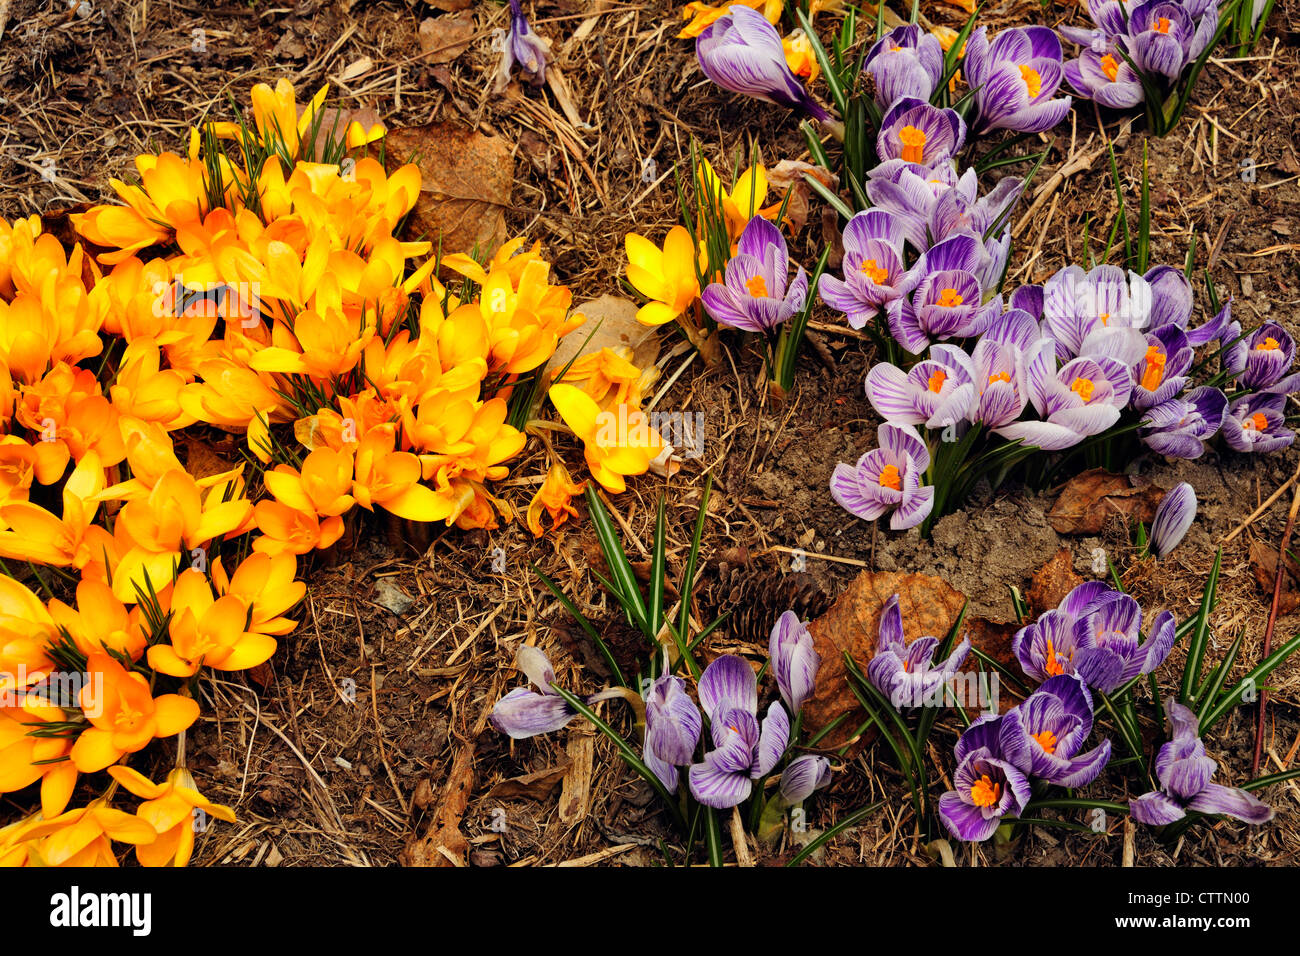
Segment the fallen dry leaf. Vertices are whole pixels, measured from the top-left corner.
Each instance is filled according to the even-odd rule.
[[[768,173],[768,183],[773,187],[787,192],[789,196],[786,206],[785,215],[790,220],[793,234],[798,235],[806,224],[809,213],[809,199],[811,190],[806,177],[812,177],[833,192],[838,188],[838,177],[823,167],[799,161],[781,160]]]
[[[526,798],[540,801],[548,798],[564,778],[571,765],[569,760],[561,764],[531,773],[504,780],[492,787],[487,794],[488,798],[503,799]]]
[[[417,37],[422,54],[427,62],[438,64],[450,63],[468,49],[475,34],[475,22],[472,12],[425,18],[420,24]]]
[[[604,348],[629,347],[633,352],[631,362],[643,370],[656,362],[662,337],[655,328],[636,322],[638,306],[628,299],[608,294],[574,307],[574,311],[582,314],[587,318],[584,324],[561,339],[547,366],[548,372],[556,375],[575,357],[597,352]]]
[[[473,764],[476,746],[469,742],[458,751],[446,778],[438,810],[425,835],[412,837],[398,858],[403,865],[413,867],[442,867],[462,865],[470,844],[460,829],[460,822],[468,805],[475,778]]]
[[[824,738],[821,744],[829,749],[843,745],[866,718],[849,686],[843,654],[847,650],[863,671],[877,649],[880,616],[889,597],[897,592],[907,643],[926,635],[942,639],[952,626],[966,598],[940,578],[919,574],[863,571],[854,580],[826,613],[809,623],[815,647],[821,658],[815,696],[804,705],[803,724],[814,732],[846,712],[852,715]],[[968,633],[973,646],[1015,672],[1019,668],[1011,651],[1011,639],[1018,625],[968,616],[963,625],[963,634]],[[997,701],[1002,712],[1015,704],[1007,687],[999,683]],[[977,659],[969,656],[964,672],[984,670]],[[861,743],[868,743],[874,735],[865,734]],[[978,708],[966,708],[972,717]]]
[[[411,214],[408,234],[434,243],[435,250],[440,240],[443,254],[472,252],[476,247],[480,255],[490,255],[506,240],[505,210],[510,204],[515,167],[509,146],[500,137],[486,136],[452,121],[390,130],[385,139],[389,170],[413,161],[422,173],[421,193]]]
[[[1098,534],[1115,515],[1121,515],[1128,519],[1149,523],[1154,517],[1156,507],[1167,490],[1152,483],[1143,483],[1131,476],[1113,474],[1098,467],[1082,473],[1067,483],[1048,515],[1049,523],[1058,534]]]
[[[1263,590],[1265,602],[1271,604],[1277,570],[1278,553],[1276,548],[1261,541],[1253,541],[1249,552],[1252,571],[1257,582]],[[1300,608],[1300,565],[1288,554],[1285,558],[1278,611],[1279,615],[1286,615]]]
[[[1069,548],[1062,548],[1045,565],[1033,574],[1030,588],[1027,595],[1030,607],[1035,616],[1040,615],[1048,610],[1056,608],[1071,590],[1084,582],[1084,578],[1073,571],[1073,557]]]
[[[446,12],[456,12],[465,10],[471,6],[474,0],[425,0],[427,5],[439,10]]]

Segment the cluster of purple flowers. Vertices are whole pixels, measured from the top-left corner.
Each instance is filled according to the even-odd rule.
[[[1002,716],[985,716],[975,720],[957,742],[955,753],[958,764],[953,776],[955,789],[940,796],[939,817],[956,840],[981,841],[991,837],[1005,817],[1018,817],[1031,797],[1031,777],[1069,788],[1085,786],[1097,777],[1111,756],[1111,741],[1103,739],[1099,745],[1083,753],[1093,726],[1092,698],[1085,683],[1077,676],[1062,674],[1049,679],[1023,702]]]
[[[1138,676],[1150,674],[1166,659],[1174,643],[1176,630],[1173,614],[1165,610],[1156,615],[1146,638],[1141,635],[1142,612],[1136,600],[1100,581],[1091,581],[1074,588],[1056,608],[1043,613],[1036,622],[1019,630],[1013,638],[1012,649],[1026,675],[1041,682],[1063,674],[1077,676],[1098,692],[1109,693]]]
[[[1082,48],[1079,56],[1064,65],[1065,79],[1078,95],[1113,109],[1128,109],[1144,102],[1143,79],[1163,92],[1169,90],[1212,41],[1219,24],[1218,0],[1148,0],[1139,3],[1128,0],[1094,0],[1086,5],[1094,24],[1092,28],[1061,26],[1061,33]]]
[[[645,734],[642,754],[647,766],[670,793],[676,793],[680,780],[679,768],[686,767],[690,792],[699,803],[716,808],[732,808],[750,797],[754,783],[773,772],[789,750],[792,721],[813,691],[820,662],[810,631],[792,610],[783,613],[770,635],[769,660],[781,699],[770,704],[760,723],[757,679],[748,661],[736,655],[719,656],[703,671],[698,683],[698,706],[690,695],[685,680],[665,673],[649,684],[645,694]],[[559,730],[578,714],[551,686],[555,674],[542,650],[525,646],[519,653],[518,666],[538,689],[516,688],[496,703],[490,721],[498,731],[516,739]],[[797,804],[829,782],[830,760],[822,755],[803,754],[790,761],[782,772],[780,795],[787,804]],[[585,698],[588,704],[628,694],[618,687]],[[698,761],[696,755],[707,716],[711,745]]]
[[[880,448],[866,453],[856,466],[838,465],[831,482],[833,495],[844,508],[869,521],[893,510],[892,528],[914,527],[928,516],[933,493],[921,483],[933,449],[919,428],[947,431],[946,441],[975,424],[1027,448],[1059,452],[1114,427],[1127,412],[1136,420],[1138,437],[1151,451],[1173,458],[1199,458],[1211,438],[1222,430],[1228,447],[1239,452],[1268,452],[1289,446],[1296,436],[1284,426],[1286,396],[1300,390],[1300,375],[1291,372],[1296,350],[1294,339],[1275,321],[1244,336],[1228,302],[1211,320],[1192,328],[1193,290],[1182,270],[1159,265],[1140,275],[1105,264],[1088,271],[1070,265],[1039,285],[1020,286],[1005,304],[1000,294],[968,304],[964,291],[978,288],[969,272],[959,267],[975,259],[974,241],[967,235],[939,243],[945,249],[939,262],[929,252],[895,282],[920,306],[890,305],[890,327],[898,341],[917,355],[928,345],[926,357],[905,370],[885,362],[872,367],[865,382],[867,396],[881,417]],[[1194,384],[1192,374],[1196,348],[1219,340],[1226,377],[1236,381],[1237,395],[1230,401],[1220,388]],[[864,226],[880,222],[884,214],[875,210],[862,214]],[[846,268],[852,263],[846,234]]]

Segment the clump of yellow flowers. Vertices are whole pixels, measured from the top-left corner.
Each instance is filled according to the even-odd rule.
[[[462,253],[434,258],[429,242],[404,242],[400,229],[420,193],[420,171],[412,164],[389,172],[365,147],[384,135],[383,126],[327,128],[324,87],[300,110],[290,83],[252,89],[252,123],[213,123],[192,131],[185,152],[137,157],[138,184],[111,181],[120,201],[72,216],[81,240],[69,250],[34,217],[0,224],[0,616],[0,794],[39,785],[39,810],[0,829],[0,864],[117,865],[114,843],[130,844],[143,865],[185,865],[192,853],[195,814],[229,821],[231,811],[204,798],[183,763],[185,733],[199,715],[194,683],[204,668],[236,672],[264,664],[296,624],[288,615],[305,594],[299,560],[340,540],[363,510],[466,528],[494,528],[515,511],[491,490],[523,447],[529,409],[511,401],[537,383],[559,340],[583,322],[536,245],[516,238],[483,264]],[[585,438],[592,406],[639,415],[641,371],[611,356],[579,368],[592,393],[560,384],[559,410]],[[621,491],[625,475],[644,472],[663,444],[652,429],[627,429],[587,450],[596,481]],[[174,438],[192,427],[229,432],[245,461],[198,469]],[[567,501],[579,488],[556,462],[527,522],[538,531],[543,510],[558,524],[574,512]],[[156,783],[126,764],[158,738],[178,738],[176,770]],[[70,809],[79,781],[103,771],[100,797]],[[140,801],[132,812],[120,806],[128,793]],[[463,276],[451,290],[437,276]]]

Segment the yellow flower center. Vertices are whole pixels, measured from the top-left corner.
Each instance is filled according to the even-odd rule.
[[[1025,65],[1020,65],[1019,68],[1028,96],[1032,99],[1037,98],[1040,94],[1042,82],[1040,75],[1037,71],[1030,67]]]
[[[127,707],[123,706],[118,712],[114,718],[114,726],[120,730],[128,732],[134,731],[143,716],[141,712],[133,710]]]
[[[1076,377],[1070,386],[1070,390],[1078,394],[1085,403],[1091,401],[1095,385],[1091,380],[1081,377]]]
[[[1045,730],[1032,736],[1040,745],[1047,754],[1054,754],[1058,743],[1056,736],[1049,730]]]
[[[982,807],[994,806],[999,802],[1001,794],[1001,784],[993,782],[986,773],[971,786],[971,797],[975,805]]]
[[[1259,432],[1267,431],[1268,422],[1266,417],[1262,412],[1257,412],[1243,423],[1243,429],[1253,429]]]
[[[765,280],[762,276],[754,276],[745,283],[746,288],[752,297],[759,298],[768,296],[768,292]]]
[[[1267,337],[1263,342],[1257,346],[1257,350],[1262,351],[1271,351],[1280,349],[1280,345],[1277,340],[1271,337]]]
[[[928,389],[935,393],[939,393],[942,389],[947,377],[946,372],[942,369],[938,369],[928,378]]]
[[[1149,346],[1145,358],[1146,365],[1141,382],[1142,387],[1149,391],[1154,391],[1162,382],[1167,359],[1156,346]]]
[[[888,270],[882,267],[880,267],[876,259],[867,259],[860,265],[860,271],[868,277],[873,282],[877,284],[884,284],[888,278]]]
[[[941,292],[937,305],[948,308],[952,308],[962,305],[964,300],[962,296],[955,290],[951,288],[945,288]]]
[[[924,160],[924,149],[927,139],[925,132],[915,127],[909,125],[903,127],[898,135],[902,150],[902,159],[908,162],[923,164]]]
[[[879,478],[879,483],[880,487],[887,487],[897,491],[901,491],[901,476],[897,466],[891,464],[886,466],[882,471]]]
[[[1112,81],[1116,80],[1119,64],[1112,55],[1106,54],[1101,58],[1100,63],[1101,68],[1106,76]]]
[[[1010,374],[1004,371],[989,376],[988,384],[992,384],[995,382],[1010,382]]]
[[[1151,31],[1163,34],[1168,34],[1170,27],[1170,22],[1168,18],[1160,17],[1152,24]]]

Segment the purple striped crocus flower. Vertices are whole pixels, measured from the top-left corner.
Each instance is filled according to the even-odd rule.
[[[1263,392],[1243,396],[1231,402],[1226,413],[1222,432],[1228,445],[1234,450],[1240,452],[1268,452],[1287,447],[1294,441],[1295,434],[1284,427],[1286,395]]]
[[[867,668],[868,679],[895,708],[928,706],[941,701],[942,689],[961,668],[970,650],[969,638],[965,636],[945,661],[937,664],[932,660],[940,641],[932,636],[924,636],[906,644],[898,594],[893,594],[885,603],[880,620],[877,650]]]
[[[1017,817],[1033,795],[1026,775],[1002,754],[999,736],[1002,717],[986,716],[975,720],[958,740],[955,751],[958,764],[953,777],[955,790],[944,793],[939,799],[939,815],[946,828],[959,841],[980,842],[992,836],[1006,816]]]
[[[1171,400],[1180,393],[1189,381],[1187,374],[1194,359],[1194,349],[1190,346],[1184,333],[1177,325],[1168,324],[1146,334],[1147,349],[1142,359],[1132,367],[1134,385],[1131,401],[1134,408],[1142,412]]]
[[[704,289],[701,298],[707,310],[719,324],[748,331],[769,334],[805,307],[809,280],[803,268],[799,266],[793,282],[789,281],[789,258],[785,240],[779,228],[762,216],[755,216],[746,226],[739,239],[737,254],[727,263],[724,282],[711,284]]]
[[[1138,4],[1139,0],[1091,0],[1081,5],[1091,18],[1095,26],[1091,28],[1062,25],[1060,31],[1063,36],[1081,46],[1096,50],[1103,48],[1107,42],[1127,35],[1127,23],[1132,11]]]
[[[1134,8],[1129,16],[1124,44],[1138,70],[1148,74],[1161,76],[1170,83],[1176,81],[1186,67],[1195,61],[1213,37],[1218,25],[1217,4],[1212,4],[1197,17],[1192,15],[1184,5],[1176,0],[1152,0]]]
[[[498,701],[489,719],[494,728],[514,739],[521,739],[562,729],[579,713],[553,690],[554,671],[544,652],[534,646],[524,645],[518,651],[516,665],[541,692],[535,692],[526,687],[516,688]],[[584,698],[587,704],[622,696],[621,690],[612,689]]]
[[[1173,646],[1176,629],[1173,614],[1166,610],[1155,616],[1149,636],[1143,641],[1140,634],[1142,612],[1136,600],[1129,595],[1113,591],[1099,596],[1073,623],[1074,661],[1075,672],[1092,688],[1107,693],[1138,676],[1149,674],[1165,660]]]
[[[1289,374],[1295,357],[1296,349],[1294,339],[1279,323],[1270,320],[1229,347],[1225,356],[1225,366],[1244,388],[1287,394],[1300,390],[1300,374]]]
[[[919,275],[904,266],[904,226],[898,217],[884,209],[871,209],[855,214],[843,231],[843,280],[827,273],[821,276],[818,287],[822,300],[832,308],[845,313],[849,325],[855,329],[863,329],[882,307],[911,291],[919,280]]]
[[[1140,796],[1130,801],[1130,814],[1135,821],[1152,826],[1163,826],[1184,818],[1189,810],[1211,815],[1229,816],[1250,824],[1261,824],[1273,819],[1273,810],[1246,790],[1214,784],[1211,780],[1217,768],[1216,762],[1207,755],[1198,731],[1198,721],[1194,712],[1170,698],[1165,705],[1172,729],[1171,739],[1160,748],[1155,763],[1156,776],[1161,789]]]
[[[541,86],[545,81],[545,71],[549,54],[549,45],[532,31],[520,7],[519,0],[509,0],[510,12],[510,27],[504,40],[502,60],[498,68],[497,86],[499,90],[504,90],[509,81],[512,68],[517,64],[527,79],[535,85]]]
[[[994,430],[1007,439],[1023,441],[1025,445],[1051,451],[1069,448],[1089,436],[1101,433],[1116,423],[1131,394],[1132,380],[1128,368],[1115,360],[1103,357],[1079,357],[1068,362],[1057,371],[1055,342],[1046,337],[1032,346],[1027,362],[1027,379],[1030,401],[1043,420],[1015,422]]]
[[[937,201],[950,190],[956,188],[969,202],[974,202],[978,192],[977,177],[973,169],[968,169],[959,178],[951,162],[929,167],[920,167],[896,158],[880,164],[868,172],[865,187],[873,208],[891,213],[898,222],[904,239],[918,252],[923,252],[934,243],[929,229]]]
[[[1063,77],[1062,53],[1059,39],[1051,28],[1039,26],[1005,29],[990,41],[985,27],[981,26],[972,33],[966,43],[962,66],[973,95],[975,117],[971,123],[972,133],[983,133],[997,128],[1034,133],[1046,131],[1061,122],[1069,112],[1072,101],[1069,96],[1054,99]]]
[[[715,749],[706,753],[702,762],[691,765],[688,774],[690,792],[699,803],[718,809],[728,809],[749,798],[755,780],[761,779],[773,770],[787,749],[790,733],[790,718],[780,702],[772,702],[760,727],[757,715],[758,706],[756,677],[748,662],[735,655],[725,655],[714,660],[701,675],[698,685],[700,703],[710,722],[710,732]]]
[[[966,135],[966,124],[953,109],[942,109],[922,100],[908,97],[898,101],[883,115],[877,138],[877,155],[881,161],[900,160],[920,167],[931,168],[949,162],[964,146]]]
[[[769,661],[781,696],[789,713],[795,715],[800,712],[803,702],[814,693],[817,674],[821,660],[814,646],[814,640],[807,624],[801,621],[795,611],[786,611],[779,618],[770,635],[769,648]]]
[[[1090,581],[1075,587],[1055,609],[1048,610],[1033,623],[1022,628],[1013,636],[1012,650],[1026,675],[1042,683],[1058,675],[1075,673],[1075,656],[1077,649],[1073,623],[1113,590],[1102,581]]]
[[[1000,725],[999,739],[1001,751],[1006,759],[1027,775],[1069,788],[1086,786],[1098,776],[1111,756],[1111,743],[1107,738],[1091,751],[1080,753],[1091,732],[1093,724],[1093,709],[1091,697],[1084,682],[1076,676],[1064,674],[1050,678],[1023,702],[1006,713]]]
[[[787,64],[780,35],[761,13],[748,7],[733,5],[726,14],[704,29],[696,39],[696,53],[701,69],[710,80],[727,90],[802,111],[822,122],[831,117],[811,96]]]
[[[825,756],[805,754],[793,759],[782,772],[779,791],[782,798],[787,804],[793,805],[801,803],[819,789],[828,785],[831,777],[831,761]]]
[[[1111,109],[1124,110],[1134,107],[1143,102],[1145,96],[1140,76],[1125,59],[1114,44],[1107,44],[1103,39],[1100,50],[1089,48],[1083,49],[1078,57],[1064,64],[1064,75],[1068,84],[1077,95]]]
[[[1191,390],[1181,397],[1171,399],[1149,409],[1142,419],[1138,434],[1141,441],[1153,450],[1170,458],[1195,459],[1203,454],[1206,442],[1217,433],[1222,425],[1227,403],[1224,393],[1213,387],[1203,386]]]
[[[1156,265],[1143,274],[1152,294],[1148,331],[1155,332],[1175,326],[1186,335],[1188,345],[1196,348],[1222,336],[1231,321],[1231,299],[1225,302],[1218,314],[1194,329],[1189,327],[1193,304],[1193,293],[1191,284],[1182,269],[1166,265]]]
[[[875,101],[882,111],[887,110],[900,100],[906,98],[928,101],[942,79],[944,66],[944,51],[937,38],[915,24],[907,24],[891,30],[870,48],[861,73],[871,76],[875,83]]]
[[[924,253],[912,269],[920,278],[913,292],[890,303],[888,307],[888,323],[892,336],[911,354],[920,354],[936,339],[976,337],[987,328],[990,314],[982,308],[984,290],[980,276],[982,245],[974,236],[959,234],[937,243]]]
[[[1011,308],[994,318],[975,346],[971,356],[975,393],[970,415],[972,421],[979,422],[992,429],[1004,427],[1019,418],[1028,400],[1027,375],[1027,354],[1039,339],[1039,327],[1033,316],[1022,309]],[[989,304],[995,314],[1001,311],[1001,298],[996,296]]]
[[[1195,518],[1198,504],[1193,487],[1189,483],[1181,482],[1164,495],[1157,506],[1150,531],[1149,544],[1150,551],[1158,558],[1166,557],[1182,541]]]
[[[962,349],[945,345],[932,345],[929,351],[929,358],[916,364],[906,372],[889,363],[879,363],[872,367],[866,378],[866,393],[876,411],[887,421],[900,424],[917,425],[924,424],[929,428],[942,428],[967,420],[975,395],[974,369],[970,358]]]
[[[931,461],[927,445],[912,426],[886,423],[879,427],[877,434],[880,447],[867,452],[852,466],[842,463],[835,465],[830,482],[832,496],[839,506],[869,522],[892,510],[890,527],[895,530],[904,530],[921,524],[933,509],[934,490],[932,486],[921,487],[921,481]]]
[[[1145,278],[1111,265],[1100,265],[1089,271],[1071,264],[1048,279],[1044,287],[1043,334],[1055,340],[1058,358],[1063,362],[1084,354],[1108,356],[1130,366],[1140,359],[1146,348],[1145,336],[1139,331],[1147,327],[1152,309],[1152,291]]]
[[[670,793],[675,793],[679,780],[678,767],[691,765],[703,724],[698,708],[689,695],[684,680],[664,673],[650,685],[645,702],[645,735],[642,758]]]

